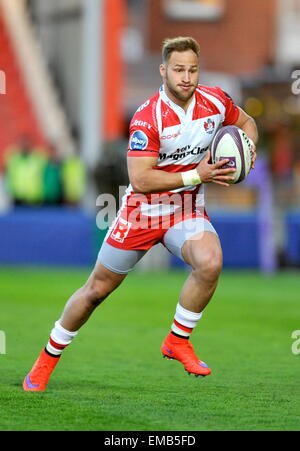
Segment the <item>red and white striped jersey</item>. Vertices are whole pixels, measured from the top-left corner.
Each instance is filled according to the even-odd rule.
[[[230,97],[220,87],[209,87],[198,85],[187,112],[167,97],[162,85],[159,92],[140,106],[134,115],[130,124],[130,134],[128,150],[128,157],[135,157],[150,156],[158,158],[155,169],[170,172],[181,172],[194,169],[205,156],[218,129],[222,126],[233,124],[238,120],[239,110]],[[196,206],[204,206],[204,188],[202,184],[197,186],[185,187],[172,191],[172,193],[197,190]],[[126,193],[126,198],[134,193],[130,184]]]

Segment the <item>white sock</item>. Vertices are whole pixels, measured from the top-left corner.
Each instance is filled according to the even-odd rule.
[[[46,346],[46,350],[52,355],[56,356],[60,356],[65,348],[67,346],[71,343],[73,339],[78,333],[78,331],[72,332],[67,330],[62,327],[59,321],[55,321],[55,327],[52,329],[49,340]]]
[[[176,335],[178,335],[184,338],[189,338],[192,331],[196,326],[202,315],[202,312],[198,313],[192,312],[188,310],[183,307],[178,303],[177,305],[173,323],[171,327],[172,332]]]

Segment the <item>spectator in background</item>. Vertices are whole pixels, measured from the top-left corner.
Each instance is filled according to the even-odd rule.
[[[86,179],[85,168],[79,156],[73,155],[64,160],[62,164],[62,175],[63,197],[64,202],[70,205],[77,205],[81,201],[85,191],[86,183]]]
[[[17,145],[9,150],[6,157],[6,181],[9,194],[11,197],[14,205],[41,205],[44,199],[44,187],[43,176],[47,161],[47,155],[39,149],[34,148],[30,139],[24,136],[25,137],[21,137]]]
[[[62,161],[57,157],[55,148],[52,144],[47,151],[35,148],[27,137],[22,137],[19,141],[17,145],[8,150],[6,158],[6,185],[10,196],[14,205],[27,205],[31,206],[54,205],[65,203],[69,205],[78,205],[82,199],[85,190],[86,182],[86,177],[84,165],[79,157],[75,155],[69,157]]]
[[[63,190],[62,183],[62,164],[58,157],[56,156],[56,152],[54,146],[50,146],[50,154],[46,165],[44,169],[43,178],[43,191],[44,189],[43,201],[45,205],[58,205],[62,203],[62,194]]]

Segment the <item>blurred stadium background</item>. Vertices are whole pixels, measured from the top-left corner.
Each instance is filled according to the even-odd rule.
[[[0,380],[1,430],[179,430],[299,430],[299,346],[298,339],[291,353],[291,338],[299,337],[299,272],[288,270],[300,266],[300,0],[50,0],[0,0],[0,280],[1,290],[0,355],[4,365]],[[126,157],[129,121],[136,108],[157,91],[161,83],[158,70],[162,39],[179,35],[192,35],[201,45],[201,83],[209,85],[219,85],[258,122],[260,137],[256,168],[242,184],[225,189],[215,186],[206,186],[208,211],[221,237],[225,268],[215,298],[192,340],[213,368],[214,374],[199,385],[199,379],[188,378],[175,362],[168,362],[159,355],[160,344],[170,324],[180,289],[186,276],[181,263],[159,245],[149,252],[135,271],[101,308],[101,315],[93,316],[74,347],[69,349],[45,396],[29,397],[21,390],[22,380],[48,337],[48,333],[65,301],[85,280],[93,266],[106,230],[98,227],[102,193],[113,194],[118,202],[119,188],[127,185]]]
[[[0,234],[0,264],[92,266],[105,233],[97,228],[96,217],[100,209],[96,197],[102,193],[111,193],[118,197],[119,187],[127,185],[126,156],[129,122],[137,107],[156,92],[161,83],[159,72],[161,42],[166,37],[191,34],[201,45],[201,83],[211,85],[219,85],[257,121],[260,133],[257,168],[243,184],[225,189],[215,186],[207,186],[207,208],[221,237],[224,253],[224,265],[228,268],[253,268],[270,274],[279,268],[300,266],[300,81],[300,0],[272,0],[245,2],[232,0],[2,0],[0,4]],[[140,270],[177,267],[181,264],[169,255],[161,246],[157,246],[140,265]]]

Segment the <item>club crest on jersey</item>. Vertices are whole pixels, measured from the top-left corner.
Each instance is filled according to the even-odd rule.
[[[148,143],[148,138],[146,134],[142,131],[141,130],[137,130],[132,133],[130,140],[130,149],[135,150],[143,150],[147,147]]]
[[[204,122],[204,128],[207,133],[212,134],[214,131],[215,126],[215,122],[209,118],[208,117],[207,121]]]

